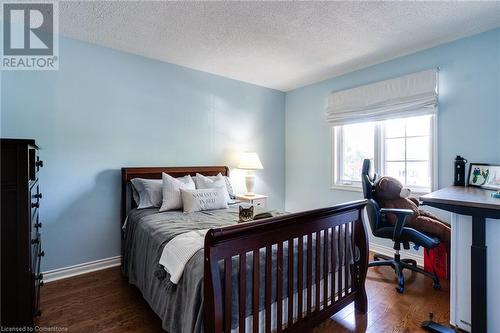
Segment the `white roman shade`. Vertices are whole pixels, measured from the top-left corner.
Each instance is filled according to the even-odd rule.
[[[355,123],[371,121],[378,121],[402,117],[408,117],[429,114],[433,114],[437,112],[438,93],[438,69],[432,69],[416,73],[350,89],[334,92],[329,96],[327,112],[327,120],[333,126],[339,126],[351,123]]]

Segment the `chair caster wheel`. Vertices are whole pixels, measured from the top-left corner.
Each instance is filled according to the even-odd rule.
[[[441,290],[441,285],[438,283],[434,283],[433,286],[434,289],[437,290]]]
[[[399,286],[395,288],[398,293],[402,294],[404,291],[404,287]]]

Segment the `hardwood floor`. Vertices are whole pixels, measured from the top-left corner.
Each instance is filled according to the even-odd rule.
[[[138,289],[128,284],[117,267],[46,284],[42,289],[41,303],[42,315],[37,322],[40,327],[57,327],[59,332],[139,332],[144,333],[161,332],[161,322],[142,297]],[[394,290],[396,278],[391,268],[370,268],[367,280],[369,311],[367,315],[356,314],[352,305],[347,307],[314,329],[312,333],[321,333],[368,332],[372,333],[395,332],[407,333],[424,331],[419,327],[422,320],[427,320],[429,312],[433,312],[435,321],[444,324],[449,323],[449,281],[442,281],[442,290],[435,291],[430,280],[411,272],[406,273],[406,289],[404,294],[399,294]]]

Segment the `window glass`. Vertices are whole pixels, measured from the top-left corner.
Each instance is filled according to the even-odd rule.
[[[397,138],[404,137],[405,135],[405,119],[394,119],[392,120],[388,120],[384,122],[386,125],[386,130],[385,137],[388,138]]]
[[[341,160],[342,158],[340,180],[345,183],[354,181],[359,182],[360,178],[361,170],[363,159],[368,158],[373,159],[374,155],[374,123],[361,123],[361,124],[344,125],[341,132],[341,141],[342,145],[341,150]]]
[[[387,138],[389,139],[385,139],[385,152],[386,160],[389,161],[404,161],[405,159],[405,138]]]
[[[406,135],[409,136],[425,136],[429,135],[430,129],[430,121],[432,116],[419,116],[421,117],[416,117],[406,118]]]
[[[406,176],[405,163],[403,162],[386,162],[385,165],[385,171],[384,175],[393,177],[397,179],[402,183],[405,184],[405,174]]]
[[[430,144],[431,126],[431,116],[421,116],[385,121],[380,123],[382,133],[382,152],[381,157],[382,163],[382,174],[396,178],[406,186],[430,191],[432,182],[430,177],[431,163],[431,148]]]
[[[406,185],[411,188],[413,187],[426,188],[430,189],[431,182],[429,168],[429,162],[428,161],[424,162],[408,162],[406,167],[407,173]]]
[[[406,159],[410,161],[411,160],[429,160],[430,147],[429,146],[429,136],[423,137],[411,137],[407,138],[406,147]]]

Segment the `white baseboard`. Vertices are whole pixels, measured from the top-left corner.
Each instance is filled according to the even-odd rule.
[[[43,273],[43,278],[44,282],[50,282],[71,277],[104,269],[119,266],[121,265],[121,256],[116,256],[89,262],[75,265],[61,268],[44,272]]]
[[[394,256],[395,250],[391,247],[386,246],[370,242],[369,246],[370,250],[370,251],[387,256],[391,257],[392,258]],[[424,267],[424,262],[423,255],[416,254],[411,252],[402,250],[400,253],[402,259],[403,258],[408,259],[412,259],[416,261],[418,266]]]

